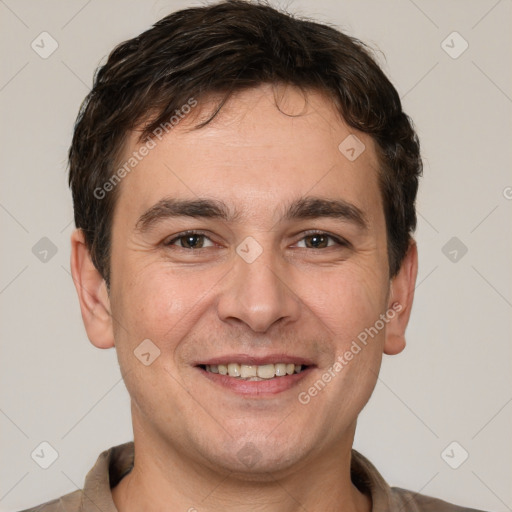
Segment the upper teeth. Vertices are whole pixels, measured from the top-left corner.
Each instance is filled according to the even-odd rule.
[[[261,365],[249,365],[234,363],[228,363],[230,364],[206,365],[206,371],[223,375],[227,375],[244,379],[258,380],[261,379],[270,379],[276,376],[283,376],[290,375],[294,373],[298,373],[302,370],[302,366],[300,365],[282,363]]]

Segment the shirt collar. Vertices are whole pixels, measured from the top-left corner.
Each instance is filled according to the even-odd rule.
[[[87,474],[83,491],[80,512],[118,512],[112,499],[111,488],[116,486],[123,477],[132,470],[134,462],[134,441],[126,443],[113,447],[101,453],[92,469]],[[369,460],[355,450],[352,450],[351,469],[351,477],[354,484],[362,492],[370,496],[372,500],[372,512],[388,512],[394,509],[394,500],[390,487]]]

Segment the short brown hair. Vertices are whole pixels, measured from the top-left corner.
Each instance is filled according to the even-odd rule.
[[[193,97],[200,101],[213,93],[225,94],[214,114],[197,128],[202,127],[214,117],[233,92],[268,83],[295,85],[304,90],[319,90],[331,98],[348,125],[373,137],[381,166],[379,177],[387,229],[390,276],[396,275],[408,248],[416,223],[415,201],[422,165],[418,138],[408,117],[402,110],[399,95],[362,42],[327,25],[296,17],[277,10],[265,3],[250,3],[244,0],[227,0],[209,6],[189,8],[168,15],[142,34],[119,45],[113,50],[105,64],[96,71],[93,87],[80,108],[69,153],[69,183],[72,190],[76,226],[82,229],[95,266],[109,285],[111,228],[118,187],[99,199],[96,191],[112,177],[128,132],[143,124],[142,139],[147,137]]]

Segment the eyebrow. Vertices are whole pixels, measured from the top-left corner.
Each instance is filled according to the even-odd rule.
[[[230,210],[223,201],[211,199],[189,199],[163,198],[144,212],[137,221],[136,230],[142,233],[150,230],[153,226],[162,221],[169,218],[184,217],[218,219],[228,222],[236,222],[241,216],[240,212]],[[324,217],[337,219],[354,224],[363,230],[368,230],[368,221],[363,211],[356,206],[342,199],[329,199],[314,197],[304,197],[293,201],[284,210],[280,220],[292,220],[320,218]]]

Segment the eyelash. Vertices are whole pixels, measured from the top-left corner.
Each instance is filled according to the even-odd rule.
[[[322,236],[326,236],[335,242],[338,246],[345,247],[349,247],[350,243],[342,238],[335,236],[327,232],[315,230],[311,230],[304,232],[301,241],[309,236],[317,235]],[[165,247],[171,247],[177,241],[188,236],[203,236],[209,240],[214,243],[204,232],[194,230],[190,230],[178,234],[168,241],[164,242]],[[177,246],[178,248],[188,250],[186,251],[191,251],[195,249],[192,249]],[[306,248],[307,249],[313,249],[311,248]]]

